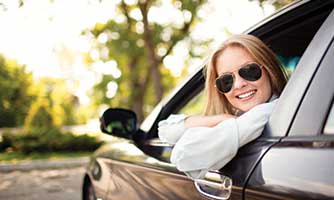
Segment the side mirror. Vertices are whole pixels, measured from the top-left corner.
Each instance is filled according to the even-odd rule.
[[[117,108],[110,108],[105,111],[100,119],[100,127],[102,132],[115,136],[128,139],[132,139],[133,134],[136,132],[137,128],[137,120],[136,115],[133,111],[125,109]]]

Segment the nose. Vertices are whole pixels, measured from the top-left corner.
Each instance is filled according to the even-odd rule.
[[[247,85],[247,81],[241,77],[240,76],[239,74],[235,74],[235,79],[234,86],[232,86],[236,89],[240,89],[246,86]]]

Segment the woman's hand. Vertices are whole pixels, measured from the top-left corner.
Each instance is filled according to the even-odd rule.
[[[225,120],[232,118],[236,118],[236,116],[228,114],[221,114],[219,115],[206,116],[198,115],[190,116],[185,119],[185,128],[198,127],[213,127]]]

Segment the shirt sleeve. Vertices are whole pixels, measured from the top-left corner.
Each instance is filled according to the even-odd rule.
[[[184,121],[187,116],[183,114],[175,114],[171,115],[165,120],[160,121],[158,125],[158,135],[161,141],[168,143],[173,145],[174,144],[179,140],[185,131],[185,128]]]
[[[275,101],[258,105],[238,118],[234,119],[234,118],[226,120],[213,127],[197,127],[186,129],[184,133],[174,146],[171,156],[171,162],[176,165],[177,169],[186,173],[191,178],[200,178],[204,177],[206,172],[210,170],[217,170],[221,168],[231,160],[236,155],[238,148],[244,145],[260,136],[264,127],[268,120],[276,102],[276,99]]]

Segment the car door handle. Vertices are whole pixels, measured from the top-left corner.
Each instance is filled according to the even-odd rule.
[[[220,174],[217,172],[208,172],[203,179],[194,179],[194,183],[197,190],[203,195],[213,199],[221,200],[225,200],[229,199],[230,196],[232,191],[232,179],[224,175]]]

